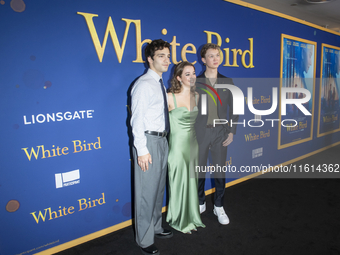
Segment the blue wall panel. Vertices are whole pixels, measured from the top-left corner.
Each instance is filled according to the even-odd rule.
[[[141,40],[161,38],[169,42],[176,40],[176,60],[180,62],[182,47],[190,42],[197,50],[196,54],[186,54],[189,61],[198,61],[195,65],[197,74],[202,72],[202,63],[199,56],[200,49],[207,41],[209,32],[217,33],[221,38],[222,48],[250,50],[249,37],[254,41],[252,53],[254,68],[245,68],[238,57],[238,67],[221,66],[219,70],[222,74],[234,78],[235,84],[240,87],[246,96],[246,88],[254,85],[254,97],[270,96],[272,87],[279,87],[282,33],[317,42],[316,77],[320,77],[320,64],[321,42],[340,47],[339,35],[255,10],[218,0],[210,1],[127,1],[9,1],[1,1],[0,10],[0,106],[1,160],[0,183],[0,254],[31,254],[45,250],[131,219],[131,169],[128,119],[129,89],[134,80],[145,72],[145,64],[132,62],[137,58],[135,22],[130,24],[121,62],[119,62],[110,35],[107,42],[101,63],[98,58],[85,18],[76,12],[97,14],[93,21],[99,39],[102,44],[109,17],[111,18],[121,46],[126,26],[124,19],[140,21]],[[255,131],[249,127],[239,127],[233,143],[230,147],[227,160],[231,159],[233,166],[269,164],[279,164],[340,141],[339,132],[316,139],[316,127],[319,92],[319,83],[316,82],[313,140],[281,150],[277,150],[278,128],[264,127]],[[270,137],[249,142],[244,137],[249,133],[270,130]],[[263,147],[263,155],[252,160],[252,150]],[[245,115],[239,118],[248,120],[254,117],[246,107]],[[56,183],[57,176],[62,176],[63,187],[57,188]],[[164,76],[168,86],[173,64]],[[55,117],[55,121],[47,121],[47,114]],[[262,104],[259,109],[269,108],[271,104]],[[278,119],[277,109],[270,117]],[[240,173],[229,180],[248,175]],[[207,182],[206,190],[211,188],[211,182]],[[212,35],[212,41],[217,43],[217,37]],[[264,77],[267,82],[260,83]]]

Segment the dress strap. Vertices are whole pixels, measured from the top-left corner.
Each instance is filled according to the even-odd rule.
[[[172,93],[174,102],[175,108],[177,108],[177,104],[175,95],[176,94]]]
[[[197,94],[195,92],[195,99],[196,107],[198,103],[197,100]]]

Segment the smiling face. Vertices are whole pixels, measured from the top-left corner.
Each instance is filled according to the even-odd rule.
[[[184,68],[181,76],[177,76],[177,80],[180,82],[182,82],[182,86],[186,86],[189,87],[194,86],[196,81],[196,77],[195,70],[193,66],[187,65],[189,66],[185,66]]]
[[[149,55],[148,60],[150,68],[151,69],[156,72],[159,76],[162,76],[162,73],[166,72],[168,69],[170,62],[170,52],[168,48],[162,48],[164,49],[155,51],[155,56],[154,54],[153,60]]]
[[[206,66],[206,67],[212,69],[217,69],[220,64],[220,54],[218,49],[208,49],[206,52],[205,56],[206,57],[202,58],[202,62],[207,65]]]

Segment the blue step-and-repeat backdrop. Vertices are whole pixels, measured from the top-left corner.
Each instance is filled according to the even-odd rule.
[[[156,1],[152,0],[140,1],[54,1],[0,0],[0,132],[1,136],[0,151],[0,255],[40,253],[55,247],[54,252],[65,249],[67,243],[76,244],[100,235],[103,230],[113,231],[121,223],[130,224],[132,215],[131,139],[129,97],[131,85],[147,69],[143,59],[143,49],[150,40],[161,38],[171,43],[171,68],[163,77],[168,86],[174,65],[183,60],[195,63],[196,73],[200,74],[204,68],[198,52],[206,42],[218,43],[221,47],[222,62],[219,71],[226,76],[231,77],[244,94],[244,115],[240,116],[237,133],[228,151],[226,164],[238,169],[242,166],[274,166],[308,154],[339,142],[339,59],[340,35],[323,29],[275,15],[221,0],[205,1]],[[287,116],[281,114],[279,105],[267,116],[262,116],[262,121],[255,121],[254,111],[250,111],[246,104],[251,101],[255,109],[265,110],[280,104],[280,88],[295,87],[309,90],[311,97],[306,107],[313,116],[301,116],[296,106],[287,106]],[[249,172],[238,172],[228,177],[227,182],[252,174]],[[287,93],[287,99],[300,99],[301,93]],[[297,125],[283,121],[287,118],[296,120]],[[205,189],[210,190],[213,184],[207,180]],[[248,86],[254,88],[249,99]],[[272,87],[278,88],[273,95]]]

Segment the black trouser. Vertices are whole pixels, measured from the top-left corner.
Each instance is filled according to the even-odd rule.
[[[206,128],[205,135],[203,141],[199,145],[199,164],[201,171],[207,164],[207,159],[210,151],[212,160],[211,164],[216,167],[216,164],[222,168],[226,163],[227,147],[222,146],[223,141],[227,139],[228,135],[223,127],[218,125],[214,128]],[[218,207],[223,206],[223,202],[225,187],[225,173],[222,171],[216,172],[212,175],[209,173],[201,172],[199,173],[198,188],[199,204],[202,205],[205,201],[205,194],[204,190],[205,184],[205,179],[210,177],[208,175],[214,177],[215,185],[214,204]]]

